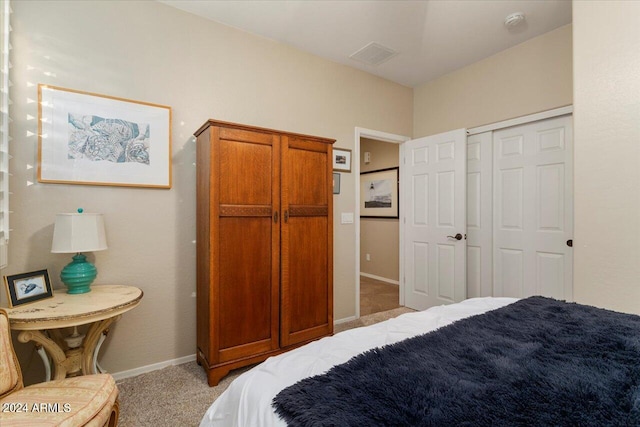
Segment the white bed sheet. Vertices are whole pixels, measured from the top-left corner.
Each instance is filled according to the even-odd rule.
[[[275,413],[271,405],[273,399],[280,391],[304,378],[321,374],[329,370],[333,366],[344,363],[354,356],[370,349],[390,344],[440,328],[460,319],[502,307],[518,300],[514,298],[489,298],[469,299],[457,304],[434,307],[421,312],[408,313],[389,320],[365,327],[348,330],[313,342],[301,347],[268,359],[235,379],[226,390],[209,408],[202,419],[200,427],[286,427],[286,423]]]

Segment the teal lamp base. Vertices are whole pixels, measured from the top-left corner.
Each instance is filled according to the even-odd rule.
[[[96,277],[97,275],[97,268],[91,263],[86,261],[86,257],[83,253],[78,253],[73,257],[73,261],[64,267],[60,275],[62,282],[66,285],[68,289],[67,293],[72,294],[80,294],[90,292],[90,286]]]

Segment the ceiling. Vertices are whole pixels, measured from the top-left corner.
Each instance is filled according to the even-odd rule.
[[[292,46],[338,63],[359,69],[409,87],[414,87],[571,22],[572,12],[570,0],[484,0],[362,1],[302,0],[273,1],[157,0],[173,7]],[[398,53],[379,65],[370,65],[349,57],[372,42]],[[515,12],[523,12],[526,19],[511,30],[504,25],[505,17]]]

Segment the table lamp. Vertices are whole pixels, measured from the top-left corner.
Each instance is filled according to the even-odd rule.
[[[103,215],[101,214],[86,213],[80,208],[77,213],[64,213],[56,215],[51,253],[75,253],[73,261],[64,267],[60,275],[62,282],[67,286],[69,294],[78,294],[90,292],[90,286],[97,275],[97,268],[91,263],[86,261],[86,256],[81,252],[93,252],[107,249]]]

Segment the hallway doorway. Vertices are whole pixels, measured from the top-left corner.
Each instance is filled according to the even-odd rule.
[[[378,178],[376,173],[399,169],[399,161],[402,156],[402,144],[408,137],[361,128],[356,128],[356,139],[353,154],[353,171],[356,176],[355,196],[356,256],[356,319],[363,315],[387,310],[404,305],[403,286],[403,271],[399,264],[402,257],[402,232],[404,228],[399,219],[402,213],[402,205],[396,201],[396,206],[392,201],[392,206],[400,211],[392,215],[376,216],[366,212],[367,192],[363,192],[361,187],[368,183],[360,178],[366,174],[369,181],[388,180],[393,184],[393,179],[385,176]],[[376,297],[371,301],[361,304],[361,298],[369,298],[369,294],[376,294],[380,289],[385,289],[380,303]],[[369,283],[372,278],[376,283]],[[362,307],[367,311],[361,312]],[[394,295],[390,299],[387,295]]]

